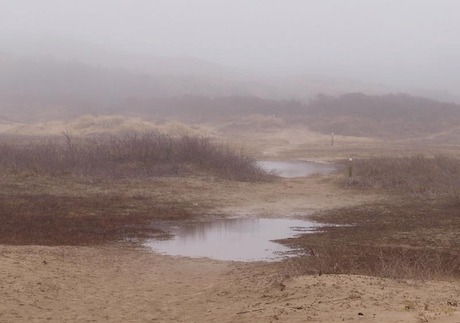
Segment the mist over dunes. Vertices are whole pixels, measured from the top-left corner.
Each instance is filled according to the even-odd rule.
[[[59,119],[69,120],[88,114],[138,116],[158,121],[174,119],[181,121],[198,123],[230,120],[253,115],[264,115],[290,123],[307,125],[313,130],[325,133],[335,132],[342,135],[388,137],[415,137],[425,134],[457,133],[460,121],[460,105],[406,94],[385,94],[384,88],[379,89],[367,87],[363,84],[316,77],[299,77],[259,80],[229,73],[223,68],[208,68],[208,74],[194,74],[193,70],[183,69],[183,75],[174,69],[167,70],[167,63],[157,74],[151,64],[150,73],[140,73],[127,68],[108,67],[75,61],[65,61],[50,57],[31,58],[2,54],[1,58],[0,89],[0,117],[3,122],[41,122]],[[186,66],[191,66],[190,61],[185,58],[180,61]],[[178,59],[166,60],[174,66]]]
[[[164,98],[188,95],[208,97],[251,96],[265,99],[282,100],[293,99],[306,102],[319,93],[335,95],[363,90],[372,93],[384,93],[383,89],[361,83],[315,76],[275,77],[264,77],[236,72],[201,60],[186,57],[174,58],[153,58],[146,64],[143,73],[138,68],[120,67],[108,67],[104,65],[96,65],[73,60],[63,60],[48,56],[29,57],[4,54],[0,56],[0,105],[2,113],[26,111],[27,115],[37,117],[39,113],[44,117],[55,113],[60,117],[66,116],[58,111],[66,110],[73,117],[72,111],[79,110],[75,113],[104,112],[119,107],[126,101],[143,101],[153,98]],[[127,112],[131,107],[125,106]]]
[[[197,121],[239,114],[259,113],[264,114],[289,115],[293,113],[311,117],[341,117],[394,119],[431,122],[444,118],[457,117],[459,106],[453,103],[442,103],[432,99],[388,94],[389,89],[361,83],[315,76],[270,77],[266,78],[251,76],[200,60],[188,58],[152,59],[151,64],[146,64],[145,73],[136,72],[134,68],[111,67],[41,56],[35,58],[2,53],[0,57],[0,115],[3,120],[22,121],[40,121],[59,118],[69,119],[90,113],[95,114],[136,114],[166,117],[174,114],[191,118]],[[361,95],[347,93],[366,93]]]
[[[301,120],[317,131],[329,132],[333,131],[356,135],[382,135],[386,133],[420,133],[425,130],[432,134],[445,126],[448,131],[458,118],[458,96],[447,88],[443,90],[398,84],[363,81],[351,74],[348,78],[339,73],[335,76],[314,73],[314,69],[299,68],[294,71],[282,73],[272,69],[260,70],[217,63],[205,59],[184,55],[162,56],[108,43],[61,37],[0,33],[0,117],[2,121],[21,122],[33,122],[57,119],[73,119],[86,114],[107,114],[130,115],[154,118],[176,118],[198,122],[254,114],[275,115],[284,118]],[[279,64],[288,64],[290,59],[283,55]],[[387,127],[391,119],[392,126]]]

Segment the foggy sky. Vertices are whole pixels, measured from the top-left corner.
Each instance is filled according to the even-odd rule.
[[[459,93],[460,75],[460,40],[458,35],[460,31],[460,1],[454,0],[282,0],[83,0],[75,1],[53,0],[0,0],[0,37],[13,39],[19,43],[27,41],[34,37],[92,42],[113,48],[162,56],[192,56],[225,65],[260,72],[282,74],[317,74],[404,87],[415,87]],[[9,51],[3,46],[0,50]]]

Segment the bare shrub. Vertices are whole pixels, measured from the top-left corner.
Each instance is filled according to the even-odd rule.
[[[0,166],[3,170],[18,171],[26,171],[56,175],[63,174],[86,175],[92,176],[97,175],[117,177],[137,177],[152,176],[175,175],[187,173],[192,169],[216,175],[223,178],[241,181],[266,181],[274,178],[257,165],[256,160],[232,149],[227,146],[211,143],[209,138],[184,135],[180,136],[171,136],[155,132],[137,133],[121,136],[73,137],[66,133],[61,137],[44,137],[26,140],[6,141],[0,141]]]
[[[318,212],[310,217],[314,220],[335,225],[321,226],[318,232],[284,240],[283,243],[303,251],[305,255],[296,260],[298,263],[296,267],[299,273],[361,274],[392,278],[431,279],[441,279],[460,278],[460,201],[451,199],[421,199],[401,195],[401,199],[363,204]]]
[[[296,260],[299,264],[296,268],[303,268],[303,271],[315,272],[322,274],[354,274],[369,275],[390,278],[413,279],[422,280],[456,278],[460,278],[460,257],[452,253],[426,249],[411,249],[400,247],[389,247],[361,246],[344,244],[340,245],[325,243],[310,248],[309,255]]]

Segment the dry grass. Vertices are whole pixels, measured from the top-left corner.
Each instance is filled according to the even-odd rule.
[[[167,191],[161,195],[164,185],[162,180],[150,180],[112,179],[88,177],[62,176],[57,177],[40,175],[29,173],[0,174],[1,185],[0,190],[0,243],[18,245],[89,245],[123,241],[141,241],[161,232],[153,224],[158,220],[180,220],[192,218],[205,210],[207,205],[194,206]]]
[[[53,176],[71,174],[81,176],[102,176],[107,178],[132,177],[144,178],[154,176],[180,175],[189,174],[192,170],[218,176],[222,178],[240,181],[265,181],[274,179],[273,175],[268,174],[257,165],[255,159],[234,150],[227,146],[210,143],[209,138],[183,135],[175,137],[154,132],[119,136],[73,137],[66,135],[59,137],[45,137],[29,139],[4,140],[0,142],[0,166],[3,171],[16,173],[25,171],[40,174],[48,174]]]
[[[432,158],[421,155],[409,157],[377,157],[366,159],[355,160],[353,163],[353,178],[345,178],[345,184],[361,188],[383,188],[399,194],[408,194],[412,196],[435,197],[445,197],[460,198],[460,161],[455,158],[442,155],[438,155]]]
[[[317,234],[306,235],[286,241],[289,245],[303,249],[308,256],[298,259],[297,268],[300,272],[361,274],[372,275],[394,278],[433,279],[460,278],[460,164],[458,159],[444,156],[437,156],[430,158],[419,155],[411,157],[378,157],[354,161],[352,178],[348,178],[348,168],[342,182],[348,189],[377,189],[388,196],[385,202],[373,203],[358,206],[319,212],[312,217],[319,222],[336,224],[322,228]]]
[[[291,261],[298,274],[312,273],[317,274],[355,274],[375,276],[397,279],[415,279],[422,280],[445,279],[456,279],[460,278],[460,256],[451,252],[446,252],[427,249],[413,249],[401,246],[399,247],[369,246],[352,244],[338,245],[333,245],[324,240],[322,244],[312,245],[307,257],[298,258]]]
[[[185,209],[171,205],[154,205],[148,200],[142,201],[124,196],[110,196],[78,197],[45,195],[15,194],[0,196],[0,220],[2,224],[0,228],[0,243],[5,244],[74,245],[80,245],[97,244],[128,239],[143,239],[160,232],[152,227],[151,221],[157,218],[188,217],[192,216]],[[138,207],[140,202],[146,203],[142,207]]]
[[[203,213],[208,207],[206,203],[194,204],[178,193],[186,189],[173,185],[185,185],[184,176],[214,177],[242,181],[269,181],[275,177],[266,173],[256,165],[255,160],[226,146],[213,144],[208,138],[185,136],[173,137],[153,132],[120,136],[76,137],[64,136],[60,137],[4,138],[0,142],[0,222],[0,244],[78,245],[96,244],[133,239],[144,239],[160,232],[153,227],[153,222],[159,219],[186,219]]]

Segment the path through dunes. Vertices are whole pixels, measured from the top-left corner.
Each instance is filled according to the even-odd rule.
[[[284,264],[237,263],[198,259],[178,258],[154,255],[143,249],[116,246],[106,247],[14,247],[1,246],[0,251],[1,266],[0,274],[2,292],[0,310],[0,321],[7,322],[234,322],[248,321],[255,322],[303,322],[307,321],[328,322],[356,321],[371,322],[419,322],[423,320],[441,322],[460,322],[458,303],[460,296],[460,285],[447,282],[424,282],[398,281],[362,276],[334,275],[289,277],[281,275]]]

